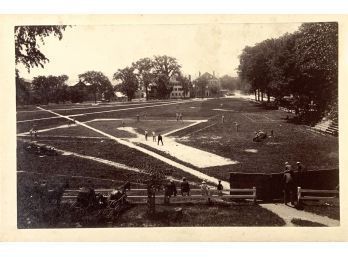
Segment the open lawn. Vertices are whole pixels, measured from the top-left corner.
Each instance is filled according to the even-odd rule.
[[[289,123],[285,118],[289,114],[276,110],[266,110],[254,103],[243,99],[225,99],[221,98],[202,101],[191,101],[140,103],[130,105],[124,104],[102,107],[97,110],[101,113],[90,113],[98,111],[93,109],[76,109],[71,111],[56,111],[65,114],[74,114],[79,113],[85,115],[75,117],[79,121],[90,121],[86,124],[117,137],[133,137],[128,132],[117,129],[122,126],[121,120],[100,120],[101,119],[123,119],[126,125],[134,128],[141,134],[146,130],[164,133],[185,126],[190,123],[175,121],[175,113],[181,112],[186,120],[191,120],[207,119],[207,121],[191,127],[178,131],[171,135],[176,138],[178,143],[187,145],[225,157],[237,162],[236,164],[204,168],[197,168],[190,163],[186,163],[174,157],[153,149],[153,151],[181,163],[218,178],[228,180],[230,172],[282,172],[284,161],[292,162],[301,161],[309,169],[334,168],[338,166],[338,138],[318,134],[308,130],[306,126]],[[109,140],[94,142],[91,146],[91,142],[74,139],[74,136],[99,137],[103,136],[86,128],[79,126],[70,126],[72,127],[53,130],[39,133],[48,136],[68,136],[72,138],[66,140],[57,138],[48,143],[66,150],[80,152],[86,152],[97,157],[123,162],[127,165],[138,167],[141,160],[119,158]],[[68,124],[66,120],[61,118],[36,121],[37,127],[41,129]],[[256,130],[263,130],[269,134],[272,129],[275,137],[270,137],[262,142],[253,142],[252,138]],[[30,122],[18,123],[18,131],[28,131]],[[121,152],[128,152],[130,156],[134,150],[119,145],[116,147],[126,148]],[[161,162],[156,160],[151,163],[154,169],[158,168]],[[136,122],[136,114],[140,114],[140,122]],[[236,131],[235,122],[239,123],[239,132]],[[225,118],[225,123],[220,122],[223,114]],[[140,109],[130,109],[135,107],[147,107]],[[29,112],[31,116],[37,112]],[[42,116],[42,111],[37,113]]]
[[[143,186],[152,173],[162,174],[168,179],[174,178],[177,182],[185,176],[190,183],[198,184],[206,174],[215,182],[218,178],[228,182],[230,172],[261,173],[273,173],[282,172],[285,160],[294,163],[299,160],[309,169],[338,168],[338,138],[319,134],[311,131],[306,126],[294,124],[285,119],[288,114],[277,110],[266,110],[259,105],[245,99],[232,99],[222,98],[205,100],[161,101],[130,103],[119,103],[96,106],[90,104],[84,105],[56,105],[48,107],[61,115],[72,115],[79,122],[70,126],[68,120],[50,113],[33,108],[21,109],[17,114],[17,133],[28,132],[33,125],[40,131],[39,136],[35,141],[71,153],[53,156],[37,155],[26,150],[22,138],[17,145],[17,183],[19,195],[25,195],[35,181],[47,180],[49,187],[69,181],[70,188],[78,188],[91,181],[94,186],[100,188],[108,188],[117,187],[126,181],[130,181],[136,186]],[[284,221],[274,214],[259,206],[233,205],[226,206],[222,205],[205,206],[207,205],[184,206],[184,217],[179,221],[172,218],[172,206],[159,206],[156,219],[148,218],[145,205],[133,206],[112,226],[273,226],[284,225]],[[339,208],[319,208],[315,206],[306,206],[304,210],[339,219]],[[253,142],[254,131],[262,130],[273,135],[262,142]],[[75,227],[74,221],[68,224],[56,218],[53,225],[49,222],[37,227]],[[159,147],[152,140],[151,131],[164,134],[164,147]],[[22,204],[18,203],[19,212],[22,219],[25,211]],[[176,113],[182,113],[184,121],[175,121]],[[143,135],[146,129],[149,133],[149,142],[145,142]],[[53,210],[60,218],[66,214]],[[106,134],[98,133],[85,125]],[[237,132],[235,123],[240,124]],[[138,114],[141,121],[135,120]],[[94,224],[107,225],[103,222]],[[222,114],[225,120],[222,124]],[[123,165],[129,168],[119,168]],[[28,134],[24,139],[29,140]]]

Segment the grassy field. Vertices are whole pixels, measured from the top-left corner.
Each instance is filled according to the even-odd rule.
[[[209,121],[175,133],[178,142],[204,150],[238,161],[238,164],[199,169],[203,172],[227,180],[230,172],[282,172],[284,161],[292,162],[301,161],[309,169],[334,168],[338,166],[338,138],[326,136],[309,131],[306,126],[293,124],[284,120],[287,114],[281,111],[273,110],[266,110],[254,103],[240,99],[210,99],[212,100],[190,102],[184,101],[180,104],[160,106],[145,109],[127,110],[120,112],[108,112],[77,117],[77,120],[85,121],[106,118],[135,118],[137,114],[143,115],[145,111],[148,120],[160,120],[160,122],[152,121],[126,121],[126,126],[135,127],[141,134],[146,129],[150,131],[165,132],[179,127],[177,122],[164,121],[175,119],[175,112],[182,112],[184,119],[207,119]],[[67,150],[80,152],[87,151],[93,156],[96,154],[90,142],[72,139],[68,140],[53,140],[52,144]],[[41,133],[45,135],[88,136],[102,136],[81,126],[64,129],[59,129]],[[127,132],[115,130],[121,125],[119,121],[100,121],[87,124],[108,133],[121,137],[126,137],[130,136]],[[113,150],[108,141],[102,142],[98,141],[98,156],[115,160],[114,154],[110,154]],[[258,143],[252,141],[253,133],[260,129],[269,133],[272,129],[275,136]],[[61,119],[37,121],[37,126],[41,128],[51,127],[68,123]],[[23,132],[29,123],[18,123],[18,130]],[[135,161],[121,158],[128,165],[134,165]],[[234,122],[239,122],[240,130],[236,132]],[[221,124],[221,115],[225,115],[225,123]],[[80,113],[88,113],[90,110],[79,110]],[[226,111],[217,111],[213,109],[222,109]],[[129,150],[131,155],[133,150]]]
[[[229,181],[229,172],[265,173],[282,172],[285,160],[294,163],[299,160],[309,169],[338,168],[338,138],[314,133],[305,126],[291,123],[285,119],[288,114],[277,110],[266,110],[259,105],[243,99],[211,99],[203,101],[184,101],[174,102],[126,103],[102,106],[84,105],[56,105],[48,107],[63,115],[82,114],[75,119],[118,138],[129,138],[135,135],[116,129],[122,125],[121,120],[91,121],[95,119],[123,119],[126,125],[135,128],[137,132],[143,134],[145,130],[165,133],[191,124],[188,120],[208,120],[205,122],[176,132],[170,136],[175,137],[177,142],[231,159],[238,164],[202,168],[198,168],[191,164],[178,159],[155,148],[138,143],[139,146],[216,178]],[[149,179],[149,174],[156,173],[179,180],[185,177],[191,182],[198,183],[202,180],[146,154],[121,144],[87,128],[78,125],[39,133],[38,143],[49,145],[62,150],[99,158],[119,163],[142,170],[148,174],[142,174],[117,168],[90,160],[82,159],[73,155],[41,156],[30,153],[24,149],[23,142],[19,140],[17,146],[17,171],[18,194],[23,194],[36,181],[47,180],[50,186],[68,180],[71,188],[78,188],[90,181],[97,187],[117,187],[125,181],[142,184]],[[284,225],[282,220],[258,206],[203,206],[184,206],[185,214],[180,222],[171,219],[172,207],[161,206],[156,220],[148,218],[144,206],[134,206],[126,212],[115,226],[260,226]],[[37,129],[46,129],[69,124],[65,118],[44,119],[26,122],[25,120],[46,118],[54,115],[31,108],[23,108],[17,115],[17,125],[17,133],[29,131],[34,123]],[[305,210],[339,220],[339,207],[326,206],[322,207],[305,205]],[[256,130],[262,130],[268,133],[273,130],[274,135],[259,143],[251,141]],[[76,226],[71,224],[58,223],[58,218],[53,225],[48,220],[44,226]],[[175,113],[183,113],[184,122],[175,122]],[[19,212],[25,213],[24,206],[18,203]],[[67,214],[59,213],[53,214],[63,218]],[[235,122],[239,123],[239,131],[236,131]],[[136,115],[140,115],[140,122],[136,121]],[[72,106],[77,109],[65,111]],[[220,121],[223,114],[226,122]],[[80,109],[86,106],[90,109]],[[298,221],[300,226],[303,221]]]

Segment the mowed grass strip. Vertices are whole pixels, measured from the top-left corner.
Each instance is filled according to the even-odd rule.
[[[109,139],[74,139],[68,140],[52,139],[48,140],[44,139],[37,140],[41,143],[53,146],[59,149],[67,151],[74,152],[81,154],[100,158],[128,165],[128,166],[138,168],[147,172],[161,174],[181,180],[183,176],[186,177],[192,181],[199,181],[196,177],[186,173],[181,170],[145,154],[135,149],[123,145]],[[79,169],[83,169],[83,164]]]
[[[116,180],[137,182],[147,180],[149,177],[145,174],[141,174],[134,172],[117,168],[91,160],[84,159],[70,155],[44,156],[40,157],[40,156],[29,152],[24,149],[24,145],[22,142],[18,142],[17,149],[17,170],[25,173],[19,173],[19,176],[24,178],[28,186],[32,185],[33,180],[29,178],[47,177],[46,178],[52,177],[52,183],[58,182],[71,181],[71,186],[77,188],[81,187],[85,184],[86,180],[74,179],[67,177],[56,177],[56,174],[70,176],[81,176]],[[94,181],[99,186],[106,186],[104,181],[99,182],[96,180]],[[36,173],[41,173],[41,175],[34,174]],[[21,188],[22,184],[17,187]],[[76,180],[76,184],[72,182]],[[82,142],[87,140],[81,140]],[[81,184],[78,184],[80,180]]]

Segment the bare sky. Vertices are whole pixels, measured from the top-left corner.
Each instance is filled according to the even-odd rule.
[[[212,73],[214,71],[219,77],[226,74],[236,76],[236,70],[239,64],[239,56],[246,45],[251,46],[265,39],[278,37],[287,32],[292,33],[301,25],[298,23],[270,23],[266,24],[211,24],[189,25],[125,25],[103,26],[78,26],[68,27],[64,33],[61,41],[52,36],[46,38],[45,43],[39,49],[51,60],[42,68],[32,68],[29,74],[22,65],[18,66],[21,76],[28,79],[41,75],[60,75],[65,74],[69,76],[69,85],[78,82],[78,74],[90,70],[101,71],[111,79],[114,73],[119,69],[130,65],[138,59],[155,55],[167,55],[175,57],[182,66],[183,74],[190,74],[193,78],[197,77],[199,71]]]

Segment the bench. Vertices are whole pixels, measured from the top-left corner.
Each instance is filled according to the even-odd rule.
[[[297,199],[298,203],[299,203],[304,200],[318,200],[333,199],[335,198],[339,195],[339,191],[337,190],[321,190],[307,189],[303,189],[300,187],[298,187],[297,190]]]

